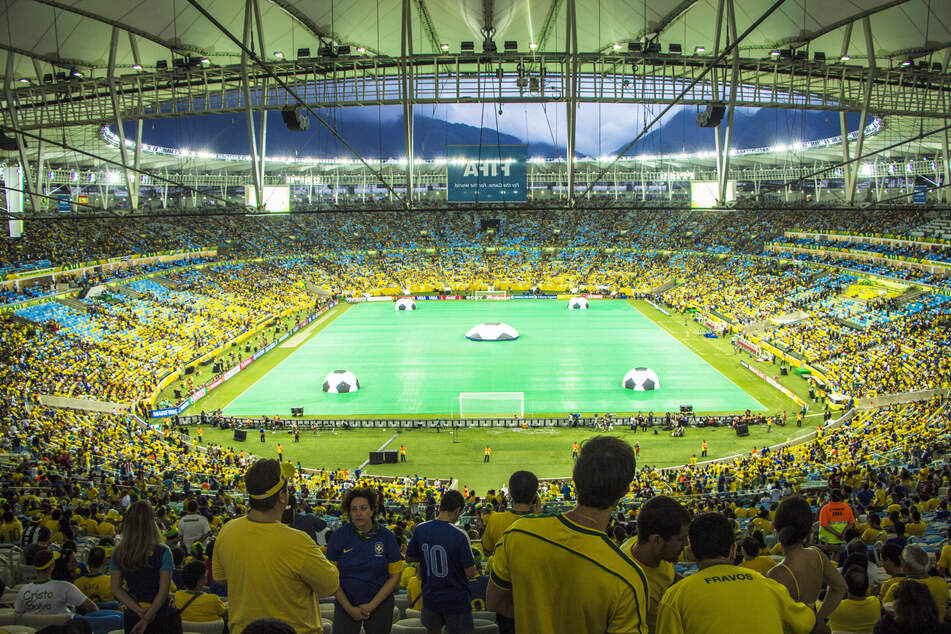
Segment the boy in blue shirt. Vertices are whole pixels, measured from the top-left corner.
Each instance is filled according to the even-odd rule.
[[[423,607],[420,619],[430,634],[439,634],[444,626],[450,634],[468,634],[474,632],[471,604],[469,600],[469,582],[476,574],[475,563],[467,534],[454,524],[465,508],[465,501],[461,493],[453,489],[443,494],[439,507],[439,513],[436,519],[418,525],[407,548],[407,561],[421,561]]]

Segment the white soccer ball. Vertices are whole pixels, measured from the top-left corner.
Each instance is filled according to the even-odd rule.
[[[589,307],[589,303],[587,299],[583,297],[574,297],[569,300],[568,305],[569,310],[585,310]]]
[[[323,391],[331,394],[346,393],[358,391],[360,387],[357,377],[350,370],[332,370],[325,378],[322,385]]]
[[[416,310],[417,307],[415,301],[411,298],[400,298],[396,300],[394,308],[397,311],[409,311]]]
[[[622,380],[622,387],[636,391],[649,391],[659,389],[660,385],[658,376],[653,370],[643,367],[638,367],[628,371]]]
[[[519,339],[519,332],[509,325],[504,323],[497,323],[496,322],[479,324],[470,329],[465,336],[469,339],[475,341],[507,341]]]

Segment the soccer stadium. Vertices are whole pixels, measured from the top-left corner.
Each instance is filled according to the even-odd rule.
[[[0,263],[0,633],[469,634],[951,632],[951,151],[951,3],[940,0],[350,0],[154,0],[5,0],[0,28],[5,72],[0,127],[0,174],[5,228]]]

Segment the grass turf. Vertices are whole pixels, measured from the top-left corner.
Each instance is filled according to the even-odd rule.
[[[303,407],[307,415],[328,417],[382,415],[451,415],[458,410],[459,392],[524,392],[526,413],[653,411],[677,411],[682,403],[691,403],[697,411],[763,410],[762,404],[627,302],[595,301],[588,311],[569,311],[563,301],[524,300],[500,302],[420,302],[418,311],[395,312],[391,302],[369,303],[352,307],[224,408],[225,415],[252,416],[286,412],[291,405]],[[520,330],[520,339],[508,342],[472,342],[463,335],[475,323],[503,321]],[[325,375],[338,367],[352,370],[360,380],[360,391],[347,394],[326,394],[319,387]],[[653,368],[661,379],[660,389],[638,393],[621,387],[621,377],[635,365]],[[484,415],[511,415],[517,406],[508,402],[502,410],[483,405],[476,411]]]
[[[504,484],[511,473],[519,469],[530,469],[540,477],[570,477],[573,463],[570,456],[572,441],[582,441],[597,434],[594,430],[554,428],[530,430],[508,429],[467,429],[462,432],[460,442],[455,442],[447,430],[437,433],[431,429],[405,431],[392,440],[386,449],[397,450],[401,442],[406,445],[408,462],[404,464],[368,465],[363,472],[378,475],[394,476],[413,475],[458,479],[460,484],[481,492]],[[351,470],[366,461],[369,452],[377,450],[396,434],[395,430],[376,430],[322,431],[316,436],[309,430],[302,432],[300,443],[294,443],[292,435],[286,432],[266,432],[266,443],[260,443],[258,432],[249,432],[245,443],[232,442],[232,431],[205,427],[203,440],[250,451],[262,457],[277,457],[276,445],[282,443],[285,459],[311,467],[340,468]],[[797,428],[793,425],[774,428],[769,434],[764,427],[751,427],[751,435],[740,439],[728,428],[688,429],[684,438],[672,438],[662,431],[633,434],[628,428],[619,426],[609,433],[642,446],[638,465],[672,466],[689,462],[692,453],[700,454],[700,444],[705,438],[709,444],[709,458],[721,457],[769,444],[776,444],[809,431],[810,427]],[[483,449],[488,444],[492,449],[491,463],[483,465]]]

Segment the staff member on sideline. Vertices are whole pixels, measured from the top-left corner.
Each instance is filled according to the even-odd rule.
[[[282,465],[273,459],[262,459],[254,463],[245,474],[250,509],[247,516],[227,522],[220,531],[213,551],[213,578],[219,583],[227,583],[229,599],[229,629],[234,634],[240,634],[248,624],[258,619],[279,618],[293,626],[298,634],[321,634],[322,630],[316,597],[332,595],[339,586],[337,571],[327,560],[314,541],[305,533],[281,523],[281,517],[288,502],[288,482],[294,475],[293,464]]]
[[[349,522],[333,532],[327,548],[327,558],[332,562],[336,562],[340,573],[340,585],[336,593],[333,634],[359,634],[362,627],[367,634],[390,634],[395,604],[394,593],[399,583],[401,554],[399,544],[391,531],[377,524],[378,500],[377,492],[373,488],[354,487],[345,492],[340,509],[349,516]]]

